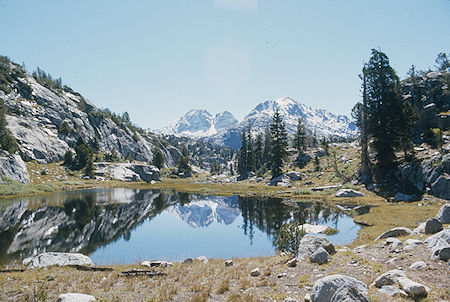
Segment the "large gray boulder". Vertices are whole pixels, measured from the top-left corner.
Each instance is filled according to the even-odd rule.
[[[18,181],[22,183],[29,183],[30,179],[26,165],[22,159],[19,154],[15,154],[11,155],[5,151],[0,151],[0,181],[3,175],[12,180]]]
[[[450,258],[450,246],[441,246],[434,249],[433,249],[431,257],[433,260],[437,260],[448,261]]]
[[[329,254],[323,247],[320,247],[309,257],[311,262],[321,264],[328,263],[330,259],[330,255]]]
[[[427,238],[425,241],[430,249],[436,249],[434,248],[441,247],[450,246],[450,228],[448,227],[443,230]]]
[[[450,175],[446,174],[442,174],[444,175],[439,176],[435,182],[431,185],[432,191],[435,196],[445,199],[450,199]]]
[[[420,296],[426,296],[429,288],[419,283],[409,279],[404,272],[398,269],[395,269],[382,274],[373,282],[373,285],[378,288],[382,288],[386,286],[396,286],[403,290],[409,295],[413,297]]]
[[[95,297],[91,295],[82,294],[78,293],[65,293],[67,294],[63,294],[58,297],[57,302],[88,302],[97,301]]]
[[[425,222],[424,231],[425,234],[434,234],[442,230],[443,229],[442,224],[440,221],[435,218],[430,218]]]
[[[436,215],[435,218],[441,222],[441,223],[448,224],[450,223],[450,203],[449,205],[448,203],[443,206],[442,206]]]
[[[411,235],[413,232],[409,229],[405,227],[397,227],[385,232],[375,239],[375,241],[386,238],[391,237],[398,237],[402,236]]]
[[[109,177],[116,180],[133,182],[142,181],[149,182],[153,180],[158,182],[161,178],[160,171],[157,167],[150,165],[142,163],[112,163],[103,162],[99,163],[95,163],[95,169],[94,173],[99,176],[104,177],[109,175]]]
[[[334,195],[337,197],[361,197],[365,195],[361,192],[351,189],[341,189]]]
[[[450,153],[447,153],[447,154],[443,156],[442,161],[442,165],[446,173],[450,174]]]
[[[366,302],[370,301],[368,297],[368,289],[366,285],[360,281],[354,278],[343,275],[330,275],[332,276],[327,276],[316,281],[313,287],[311,297],[311,302],[343,302],[341,301],[350,302]]]
[[[303,260],[307,257],[311,256],[315,252],[321,247],[325,249],[330,255],[336,253],[335,247],[328,239],[321,236],[306,234],[300,241],[297,258],[299,261]]]
[[[49,252],[40,254],[32,259],[30,264],[29,264],[28,268],[33,268],[46,267],[54,265],[64,266],[71,265],[92,265],[93,263],[89,257],[79,253],[63,253]]]

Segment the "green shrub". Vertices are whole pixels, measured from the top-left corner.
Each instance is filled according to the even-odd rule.
[[[289,223],[281,226],[276,235],[274,240],[274,244],[278,250],[288,252],[296,256],[297,256],[300,243],[301,240],[305,234],[305,232],[301,226],[298,222]]]

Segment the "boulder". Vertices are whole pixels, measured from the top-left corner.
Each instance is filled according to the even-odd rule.
[[[411,270],[425,270],[427,268],[427,264],[423,261],[417,261],[413,263],[409,266],[410,271]]]
[[[431,258],[434,260],[438,260],[447,261],[450,259],[450,246],[441,246],[434,249],[433,249]]]
[[[0,151],[0,182],[3,176],[4,176],[12,180],[18,181],[25,184],[30,183],[30,179],[27,168],[25,164],[20,155],[16,154],[11,155],[5,151]]]
[[[196,261],[197,260],[201,262],[206,264],[207,262],[208,264],[208,258],[205,256],[200,256],[196,257]]]
[[[259,276],[261,273],[259,268],[257,268],[253,269],[250,273],[250,276],[255,277]]]
[[[299,301],[295,299],[290,297],[288,297],[282,302],[297,302]]]
[[[449,224],[450,222],[450,203],[449,205],[448,203],[443,206],[442,206],[436,215],[435,218],[444,224]]]
[[[337,197],[361,197],[365,195],[361,192],[351,189],[341,189],[334,195]]]
[[[64,266],[69,265],[93,265],[92,261],[89,257],[79,253],[63,253],[50,252],[46,253],[42,253],[32,259],[30,264],[29,264],[28,268],[33,268],[46,267],[54,265]]]
[[[424,222],[420,224],[419,225],[419,226],[413,230],[413,233],[418,234],[425,233],[425,222]]]
[[[413,232],[409,229],[405,227],[397,227],[385,232],[375,239],[375,241],[386,238],[391,237],[398,237],[402,236],[411,235]]]
[[[57,302],[86,302],[97,301],[95,297],[91,295],[82,294],[78,293],[65,293],[67,294],[63,294],[58,297]]]
[[[313,254],[318,248],[322,247],[330,254],[336,253],[334,245],[326,238],[317,235],[313,235],[307,234],[300,241],[297,259],[300,261]]]
[[[192,264],[193,263],[193,259],[191,258],[187,258],[181,263],[186,264]]]
[[[108,163],[102,162],[100,163],[95,163],[95,169],[94,173],[99,176],[103,176],[108,175],[113,179],[124,181],[133,181],[131,182],[142,181],[148,182],[155,181],[159,181],[161,177],[159,169],[151,165],[146,164],[142,163]]]
[[[403,289],[409,296],[414,297],[426,297],[429,290],[427,287],[417,282],[413,281],[406,277],[401,277],[397,279],[397,282],[401,289]]]
[[[374,281],[373,285],[378,288],[381,288],[385,286],[397,286],[404,290],[407,294],[413,297],[420,296],[426,296],[429,289],[425,286],[409,279],[403,271],[396,269],[387,272],[381,275]]]
[[[424,231],[425,234],[434,234],[442,230],[443,230],[442,223],[438,220],[435,218],[430,218],[425,222]]]
[[[311,297],[311,302],[339,302],[343,301],[350,302],[355,301],[361,302],[370,301],[368,297],[368,289],[366,285],[360,281],[354,278],[343,275],[330,275],[316,281],[313,287]]]
[[[419,245],[423,244],[423,241],[415,239],[410,239],[412,238],[408,239],[405,242],[406,245]]]
[[[433,195],[444,199],[450,199],[450,175],[446,174],[442,174],[444,175],[439,176],[435,182],[431,185]]]
[[[283,174],[291,180],[289,181],[296,181],[301,180],[301,173],[299,172],[293,171],[289,171],[291,172],[287,172]]]
[[[226,262],[224,263],[226,267],[234,266],[233,265],[233,260],[226,260],[228,261],[224,261]]]
[[[397,238],[393,237],[390,237],[386,239],[385,245],[390,245],[392,249],[396,249],[403,246],[403,242]]]
[[[399,294],[402,294],[402,292],[397,286],[391,285],[385,285],[387,286],[383,286],[377,290],[379,291],[379,292],[390,296],[393,297]],[[407,294],[403,292],[405,296]]]
[[[402,277],[406,277],[405,273],[403,271],[396,269],[389,271],[379,276],[373,283],[374,286],[378,288],[389,285],[395,285],[398,278]]]
[[[395,200],[398,201],[405,201],[407,202],[412,201],[416,199],[416,196],[414,195],[410,195],[398,192],[394,197]]]
[[[297,259],[295,258],[293,258],[286,262],[286,265],[289,267],[296,267],[297,263]]]
[[[442,161],[443,162],[441,162],[444,169],[446,173],[450,174],[450,153],[447,153],[447,154],[443,156]]]
[[[439,247],[443,247],[450,246],[450,228],[448,227],[443,230],[427,238],[425,241],[430,249],[434,249]]]
[[[320,247],[309,257],[311,262],[321,264],[328,263],[330,259],[330,255],[329,254],[323,247]]]

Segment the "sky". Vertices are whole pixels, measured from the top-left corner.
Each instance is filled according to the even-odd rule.
[[[88,0],[71,1],[67,0],[0,0],[0,53],[25,66],[30,72],[40,67],[80,93],[100,108],[108,108],[117,113],[128,112],[135,123],[144,128],[161,128],[191,109],[205,109],[214,114],[226,110],[231,112],[240,120],[260,102],[288,96],[300,103],[329,110],[334,113],[350,115],[351,109],[360,99],[360,80],[358,76],[364,63],[369,60],[371,48],[379,49],[387,54],[393,67],[402,79],[413,64],[419,69],[434,68],[434,60],[439,52],[450,52],[450,0],[442,0],[315,1],[289,0],[154,0],[150,1]]]

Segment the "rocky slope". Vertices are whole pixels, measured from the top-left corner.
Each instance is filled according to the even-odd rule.
[[[1,73],[9,76],[9,80],[2,84],[0,91],[0,100],[4,102],[8,110],[6,117],[9,129],[18,142],[20,150],[20,156],[26,161],[36,160],[40,163],[48,163],[62,160],[66,151],[72,149],[79,137],[91,144],[98,142],[100,149],[109,152],[115,150],[124,157],[146,162],[150,161],[153,155],[152,151],[157,144],[165,155],[167,166],[174,166],[180,153],[176,148],[160,144],[157,136],[145,132],[106,110],[100,110],[78,93],[65,86],[58,89],[51,87],[47,88],[23,70],[23,68],[9,61],[2,60],[0,67]]]

